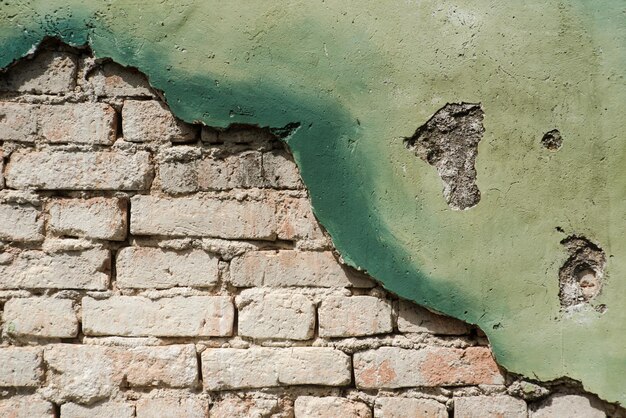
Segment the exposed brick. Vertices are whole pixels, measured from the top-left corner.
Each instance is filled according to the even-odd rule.
[[[377,398],[375,403],[374,418],[413,418],[417,417],[424,418],[448,418],[448,413],[444,405],[434,400],[428,399],[405,398],[395,397],[385,397],[381,398]]]
[[[0,146],[0,190],[4,189],[4,182],[5,184],[4,175],[4,152],[2,148],[2,146]]]
[[[372,414],[370,408],[364,403],[343,398],[330,396],[326,397],[300,396],[296,400],[294,406],[295,418],[334,418],[338,417],[347,418],[371,418]]]
[[[193,236],[213,237],[229,239],[245,239],[274,240],[276,232],[275,217],[274,213],[275,207],[271,202],[263,201],[243,201],[196,197],[186,198],[161,198],[150,196],[134,196],[131,202],[131,233],[137,235],[156,235],[188,237]]]
[[[42,365],[42,350],[38,348],[20,348],[11,347],[7,348],[0,348],[0,387],[35,387],[39,386],[43,374]]]
[[[136,409],[136,417],[139,418],[169,417],[202,418],[208,417],[208,401],[196,398],[142,398],[137,402]]]
[[[196,134],[196,130],[194,127],[176,119],[171,112],[167,109],[165,105],[157,101],[147,101],[125,100],[122,111],[122,127],[124,139],[128,141],[135,142],[168,141],[176,142],[193,140]]]
[[[13,203],[0,203],[0,236],[0,240],[21,241],[19,242],[39,241],[43,240],[43,220],[41,216],[41,212],[36,208],[32,206]]]
[[[41,298],[15,298],[7,301],[4,308],[3,322],[4,332],[14,336],[28,336],[52,338],[74,338],[78,333],[78,321],[72,306],[72,301],[67,299]]]
[[[4,77],[0,78],[0,90],[40,94],[58,94],[70,92],[74,89],[77,70],[77,60],[74,55],[62,52],[46,51],[38,53],[34,58],[22,61],[12,67]]]
[[[98,197],[84,200],[72,199],[54,200],[47,205],[47,210],[49,214],[48,231],[59,236],[73,236],[107,240],[122,241],[126,239],[127,227],[127,203],[125,199]]]
[[[116,265],[117,271],[117,287],[122,288],[149,288],[162,289],[180,286],[184,286],[204,288],[216,285],[219,273],[218,266],[218,258],[201,250],[170,251],[159,248],[141,247],[125,247],[118,252]]]
[[[7,418],[55,418],[54,408],[52,404],[35,396],[26,396],[22,397],[15,396],[5,399],[0,399],[0,416]]]
[[[176,195],[195,192],[199,190],[198,181],[198,161],[201,157],[202,153],[201,149],[195,146],[191,146],[179,145],[179,146],[162,149],[158,155],[159,161],[159,167],[158,171],[159,181],[162,190],[167,193]]]
[[[75,143],[109,145],[116,140],[117,117],[114,109],[109,105],[102,103],[81,103],[79,104],[51,105],[41,105],[37,110],[39,130],[38,135],[44,142],[57,143]]]
[[[189,336],[227,336],[232,334],[234,318],[234,308],[229,296],[197,296],[164,298],[157,300],[151,300],[143,297],[127,296],[120,296],[102,300],[97,300],[87,297],[83,299],[83,330],[86,335],[150,336],[174,337]]]
[[[236,188],[248,188],[255,187],[262,188],[265,184],[263,175],[262,160],[262,154],[257,151],[247,151],[242,153],[228,156],[223,159],[205,158],[198,161],[198,184],[199,190],[226,190]]]
[[[313,337],[315,322],[315,308],[312,300],[305,296],[283,291],[276,291],[268,292],[257,289],[250,289],[242,292],[236,299],[238,311],[238,335],[259,339],[284,339],[305,340]]]
[[[135,417],[135,409],[133,405],[116,402],[107,402],[91,406],[85,406],[72,403],[61,404],[60,415],[63,418],[131,418]]]
[[[405,333],[426,333],[444,335],[463,335],[469,333],[470,329],[469,325],[453,318],[434,313],[409,301],[401,300],[399,305],[398,322],[399,331]]]
[[[233,285],[239,287],[252,287],[259,286],[276,287],[299,286],[328,287],[371,287],[371,283],[351,275],[342,268],[331,252],[306,252],[291,250],[283,250],[279,251],[269,251],[249,252],[232,260],[230,272],[230,280]]]
[[[280,189],[299,189],[304,187],[300,178],[299,170],[293,160],[288,157],[284,151],[272,151],[263,154],[263,172],[266,187],[270,187]]]
[[[513,397],[504,395],[505,396],[477,396],[454,398],[454,414],[455,418],[528,418],[527,404],[524,401]],[[550,415],[554,417],[560,415]]]
[[[454,386],[484,384],[504,384],[504,379],[491,355],[489,349],[484,347],[471,347],[464,350],[455,348],[435,347],[429,347],[422,349],[405,349],[393,347],[383,347],[378,349],[355,353],[354,358],[354,369],[357,388],[396,388],[422,386],[432,387],[437,386]]]
[[[32,141],[37,131],[37,117],[36,112],[37,106],[26,104],[0,101],[0,141]]]
[[[354,296],[350,297],[338,296],[332,296],[324,298],[319,309],[319,333],[321,337],[346,337],[388,333],[393,331],[392,305],[386,300],[370,296]]]
[[[130,68],[126,68],[118,64],[110,62],[104,64],[99,68],[93,72],[89,79],[95,94],[100,97],[104,96],[111,97],[153,97],[148,81],[144,75],[136,70]]]
[[[12,154],[6,169],[6,183],[8,187],[20,189],[29,188],[44,190],[144,190],[149,188],[152,178],[152,169],[148,152],[140,151],[133,153],[129,153],[114,151],[90,152],[43,151],[29,152],[19,151]]]
[[[532,408],[530,412],[530,418],[545,418],[568,417],[595,418],[605,418],[606,414],[599,408],[587,397],[579,395],[575,395],[555,394]]]
[[[277,205],[277,213],[278,227],[277,234],[279,239],[293,241],[301,239],[323,239],[324,235],[312,211],[310,203],[306,198],[283,198]]]
[[[205,389],[210,390],[272,387],[283,385],[309,385],[342,386],[350,383],[351,379],[350,362],[350,357],[340,351],[328,348],[295,347],[297,348],[260,348],[240,349],[228,348],[208,349],[203,352],[202,357],[203,378]]]
[[[27,250],[14,257],[10,264],[0,265],[0,289],[43,289],[47,288],[68,289],[105,290],[109,282],[110,259],[108,250],[96,249],[81,251],[72,251],[64,253],[48,253],[37,250]]]
[[[210,410],[210,418],[217,418],[250,417],[271,417],[276,411],[285,412],[284,409],[277,409],[281,407],[277,399],[242,398],[237,396],[229,397],[216,402]]]

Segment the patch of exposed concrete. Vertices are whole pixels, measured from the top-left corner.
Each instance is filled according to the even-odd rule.
[[[569,258],[564,263],[559,272],[560,287],[559,285],[559,295],[561,306],[565,308],[589,302],[600,293],[602,287],[606,258],[604,251],[597,245],[593,243],[586,238],[581,236],[569,236],[560,243],[565,246],[569,254]]]

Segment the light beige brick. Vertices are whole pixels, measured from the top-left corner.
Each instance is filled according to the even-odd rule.
[[[60,236],[70,236],[119,241],[125,240],[127,231],[127,203],[126,199],[97,197],[89,199],[67,199],[51,201],[46,207],[49,215],[48,226],[48,232]]]
[[[454,414],[455,418],[528,418],[527,404],[524,401],[510,396],[502,395],[504,396],[477,396],[454,398]]]
[[[43,400],[36,396],[13,396],[9,398],[0,399],[0,416],[7,418],[55,418],[54,408],[51,403]]]
[[[257,151],[248,151],[237,154],[227,156],[223,159],[205,158],[198,161],[198,186],[199,190],[227,190],[235,188],[239,188],[264,187],[265,183],[263,174],[262,159],[262,154]]]
[[[371,418],[372,414],[370,408],[364,403],[343,398],[330,396],[324,397],[304,396],[300,396],[296,399],[294,407],[295,418],[334,418],[338,417],[347,418]]]
[[[441,335],[463,335],[469,333],[470,329],[469,325],[453,318],[434,313],[409,301],[401,300],[399,304],[398,323],[398,328],[400,332],[407,333],[427,333]]]
[[[276,234],[275,207],[271,202],[263,201],[249,201],[221,200],[213,198],[192,197],[186,198],[161,198],[149,196],[134,196],[131,201],[131,233],[137,235],[156,235],[188,237],[193,236],[213,237],[229,239],[246,239],[273,240]]]
[[[100,97],[104,96],[109,97],[153,97],[148,81],[144,75],[135,69],[126,68],[116,63],[111,62],[104,64],[89,77],[89,81],[95,94]]]
[[[175,195],[195,192],[199,190],[198,181],[198,162],[202,155],[202,149],[196,146],[192,146],[178,145],[180,146],[166,148],[160,151],[158,156],[159,164],[158,174],[161,188],[164,192]]]
[[[55,143],[74,143],[108,145],[112,144],[116,139],[117,117],[114,109],[109,105],[102,103],[81,103],[77,104],[51,105],[42,105],[37,109],[38,123],[38,135],[44,142]]]
[[[20,151],[12,154],[5,170],[7,187],[19,189],[30,188],[45,190],[145,190],[149,188],[152,178],[152,169],[148,152],[140,151],[133,153],[129,153],[114,151],[88,152],[44,151],[28,152]]]
[[[301,189],[303,186],[298,168],[291,158],[287,156],[286,152],[282,151],[272,151],[263,154],[263,170],[265,186],[280,189]]]
[[[0,240],[6,240],[24,242],[43,241],[43,220],[40,210],[32,206],[26,205],[21,205],[13,203],[0,203]]]
[[[260,348],[240,349],[228,348],[208,349],[203,352],[202,357],[203,378],[205,389],[211,391],[215,390],[272,387],[284,385],[310,385],[341,386],[351,383],[350,357],[340,351],[328,348],[296,347],[294,348]]]
[[[323,299],[318,311],[319,319],[319,333],[321,337],[347,337],[389,333],[393,331],[393,320],[391,304],[386,300],[370,296],[353,296],[349,297],[339,296],[331,296]]]
[[[267,251],[249,252],[240,257],[234,258],[231,263],[230,276],[231,283],[238,287],[257,287],[261,286],[274,287],[302,286],[325,287],[371,287],[371,283],[348,273],[334,257],[331,252],[305,252],[293,250],[282,250],[280,251]]]
[[[291,241],[306,239],[323,239],[324,235],[312,211],[310,203],[306,198],[289,198],[285,197],[278,202],[277,207],[277,213],[278,227],[277,234],[279,239]]]
[[[15,336],[25,336],[51,338],[74,338],[78,333],[78,321],[70,300],[39,297],[40,298],[15,298],[7,301],[4,308],[3,323],[4,333]]]
[[[17,142],[33,141],[37,131],[37,114],[36,112],[37,106],[28,104],[19,103],[15,103],[0,101],[0,141],[19,141]]]
[[[5,184],[4,177],[4,152],[2,148],[2,146],[0,146],[0,190],[4,189],[4,182]]]
[[[211,287],[217,284],[219,272],[218,265],[218,258],[202,250],[193,250],[175,251],[146,247],[125,247],[118,252],[116,265],[117,271],[117,284],[118,288],[163,289],[181,286],[185,286],[202,288]]]
[[[147,101],[125,100],[122,111],[122,127],[124,139],[128,141],[135,142],[168,141],[176,142],[193,140],[196,134],[196,130],[193,126],[176,119],[166,106],[157,101]]]
[[[22,348],[11,347],[7,348],[0,348],[0,387],[35,387],[39,386],[43,374],[42,363],[42,350],[38,348]]]
[[[257,339],[284,339],[305,340],[313,337],[315,322],[315,308],[312,300],[306,296],[284,291],[273,291],[269,292],[258,289],[250,289],[242,292],[236,299],[238,311],[238,331],[239,335]]]
[[[161,387],[184,388],[196,387],[198,379],[198,362],[196,350],[193,344],[173,345],[155,347],[149,346],[126,349],[118,348],[114,351],[118,371],[125,376],[126,380],[131,387]]]
[[[9,264],[0,265],[0,289],[44,289],[48,288],[65,289],[105,290],[108,286],[110,274],[110,256],[108,250],[98,249],[91,249],[83,251],[72,251],[64,253],[48,253],[37,250],[26,250],[15,256]]]
[[[284,408],[278,409],[282,407],[277,399],[244,398],[237,396],[231,396],[223,399],[215,403],[210,410],[210,418],[222,418],[245,417],[272,417],[276,411],[285,412]],[[279,414],[277,418],[281,416]]]
[[[375,405],[374,416],[376,418],[448,418],[448,413],[444,405],[434,400],[428,399],[405,398],[395,397],[384,397],[376,399]]]
[[[136,418],[177,418],[181,417],[190,418],[204,418],[208,417],[208,401],[200,398],[143,398],[138,401],[136,407]]]
[[[593,402],[587,397],[579,395],[575,395],[555,394],[545,400],[532,408],[530,412],[530,418],[551,418],[562,417],[599,418],[605,418],[606,414]]]
[[[142,297],[130,296],[118,296],[98,301],[89,297],[83,298],[83,330],[86,335],[151,336],[171,337],[194,336],[227,336],[232,334],[234,318],[234,308],[229,296],[198,296],[165,298],[154,300]]]
[[[117,402],[106,401],[106,402],[90,406],[86,406],[73,403],[68,403],[61,405],[60,414],[61,418],[131,418],[135,417],[135,410],[134,405]]]
[[[464,350],[455,348],[437,347],[429,347],[422,349],[406,349],[394,347],[382,347],[378,349],[361,352],[354,354],[354,370],[357,388],[395,388],[425,386],[429,387],[442,386],[456,386],[486,384],[504,384],[504,379],[491,355],[489,349],[485,347],[471,347]]]
[[[41,94],[58,94],[70,92],[74,89],[77,70],[77,60],[74,55],[62,52],[50,51],[43,51],[38,53],[31,59],[27,59],[19,62],[8,71],[7,75],[0,80],[0,90],[17,91],[19,92]]]

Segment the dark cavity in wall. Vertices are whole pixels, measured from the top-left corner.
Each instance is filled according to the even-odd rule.
[[[556,128],[544,134],[541,140],[542,146],[548,150],[555,151],[561,148],[563,141],[560,133]]]
[[[559,278],[560,282],[559,291],[559,295],[561,306],[565,308],[589,302],[600,293],[602,287],[606,258],[604,251],[597,245],[593,243],[586,238],[581,236],[570,236],[561,241],[561,244],[565,246],[569,254],[569,258],[564,263],[559,272]]]
[[[443,194],[446,201],[451,208],[461,210],[473,207],[480,201],[480,192],[476,184],[476,176],[475,163],[478,150],[478,144],[484,133],[483,121],[484,115],[480,103],[453,103],[446,105],[435,113],[426,123],[418,128],[413,136],[405,139],[405,146],[419,157],[436,168],[444,186]]]

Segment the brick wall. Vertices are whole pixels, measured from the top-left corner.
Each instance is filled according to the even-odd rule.
[[[284,146],[265,129],[235,126],[222,131],[178,121],[139,72],[94,59],[86,52],[49,44],[0,75],[0,349],[0,416],[23,417],[386,417],[496,417],[623,416],[623,411],[586,394],[572,381],[540,385],[508,374],[496,366],[483,333],[471,326],[428,311],[385,292],[369,278],[340,264],[331,243],[313,216],[298,170]]]

